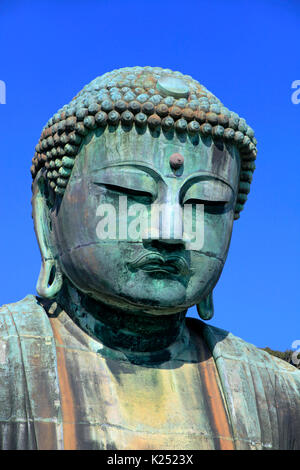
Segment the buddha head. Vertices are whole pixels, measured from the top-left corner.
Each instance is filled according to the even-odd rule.
[[[230,242],[234,220],[238,219],[249,193],[256,155],[256,141],[253,130],[235,113],[229,111],[213,94],[189,76],[156,67],[133,67],[116,70],[95,79],[49,120],[42,132],[31,167],[33,182],[33,214],[36,232],[42,256],[42,266],[37,288],[38,295],[47,299],[57,296],[65,281],[72,285],[76,290],[98,302],[127,311],[144,312],[151,315],[168,315],[184,311],[196,304],[201,317],[208,320],[212,315],[212,292],[222,272]]]

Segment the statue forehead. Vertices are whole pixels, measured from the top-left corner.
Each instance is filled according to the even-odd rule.
[[[120,129],[111,133],[107,128],[104,132],[98,131],[92,132],[86,137],[78,154],[73,172],[72,178],[81,178],[85,175],[88,176],[101,169],[112,166],[121,167],[125,165],[137,166],[146,165],[151,167],[164,175],[172,174],[170,161],[175,153],[183,157],[184,162],[179,173],[182,178],[197,172],[204,172],[226,181],[235,189],[239,178],[240,166],[240,160],[239,153],[235,146],[214,141],[210,137],[202,138],[198,136],[193,138],[181,138],[174,134],[171,138],[163,133],[158,136],[153,135],[148,129],[142,134],[133,129],[129,133]]]

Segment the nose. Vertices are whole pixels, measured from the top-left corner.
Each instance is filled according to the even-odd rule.
[[[189,241],[185,236],[182,231],[177,228],[177,232],[167,231],[156,228],[152,226],[149,232],[147,232],[143,238],[143,243],[145,247],[151,248],[155,248],[159,250],[171,251],[182,250],[186,249],[186,245]]]
[[[184,241],[183,239],[179,240],[173,239],[149,239],[143,241],[144,247],[150,249],[156,249],[161,252],[163,251],[167,252],[180,251],[185,250],[186,246]]]
[[[143,239],[159,240],[162,243],[166,245],[184,245],[183,222],[183,215],[181,206],[177,203],[170,203],[169,201],[161,204],[153,204],[151,211],[151,216],[150,231],[145,231],[143,235]]]

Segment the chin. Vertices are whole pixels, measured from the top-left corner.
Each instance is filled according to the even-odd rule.
[[[130,309],[133,305],[142,310],[156,315],[169,314],[180,312],[190,307],[196,303],[199,298],[199,291],[192,294],[187,287],[181,281],[174,279],[162,278],[160,283],[149,280],[147,284],[136,284],[133,289],[123,290],[120,296],[123,302],[127,304]]]

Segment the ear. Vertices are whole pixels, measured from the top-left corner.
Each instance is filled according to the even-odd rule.
[[[44,175],[44,171],[40,170],[35,179],[33,185],[33,195],[32,202],[34,227],[40,250],[42,261],[41,269],[36,288],[38,295],[45,298],[52,298],[56,296],[61,289],[63,281],[62,273],[59,265],[54,255],[54,248],[51,242],[51,227],[50,210],[47,203],[48,190]]]
[[[211,291],[206,298],[201,301],[196,307],[199,315],[201,319],[205,320],[209,320],[213,317],[214,313],[213,296],[213,292]]]

